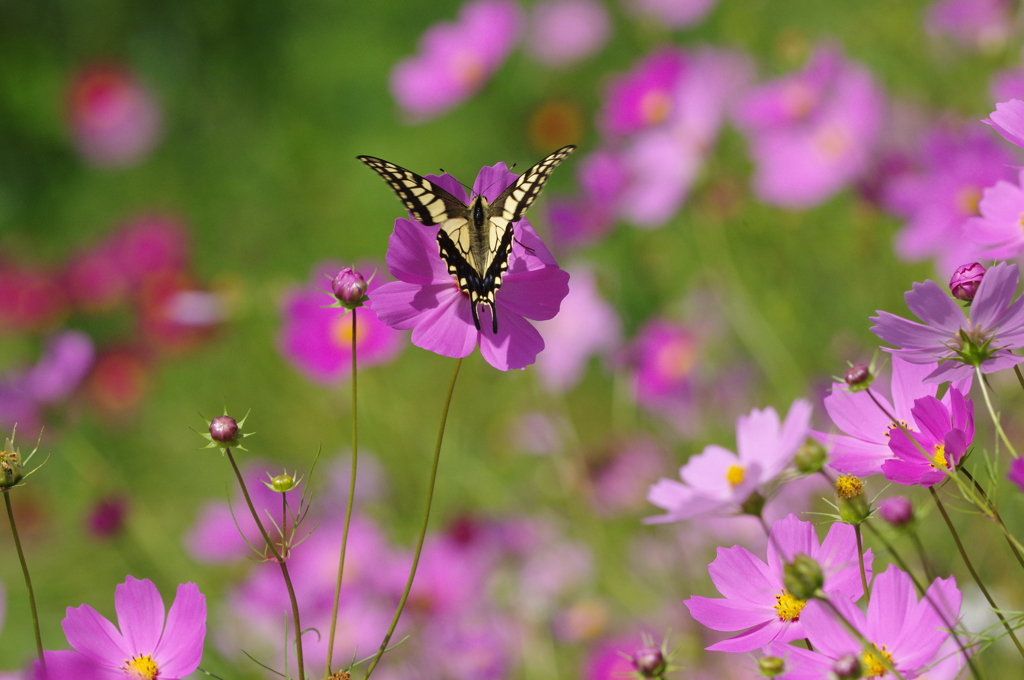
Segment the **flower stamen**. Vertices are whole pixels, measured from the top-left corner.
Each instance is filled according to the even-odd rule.
[[[737,486],[743,482],[745,475],[745,471],[744,467],[737,465],[731,465],[726,472],[726,479],[730,485],[734,487]]]
[[[777,604],[774,607],[779,617],[779,620],[783,622],[798,621],[801,611],[806,605],[806,601],[796,598],[783,588],[781,594],[775,596]]]
[[[150,655],[139,655],[125,661],[122,667],[126,675],[136,680],[156,680],[158,676],[158,669],[157,665]]]

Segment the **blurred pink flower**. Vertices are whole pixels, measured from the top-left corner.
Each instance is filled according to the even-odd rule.
[[[992,127],[1007,140],[1019,147],[1024,147],[1024,102],[1017,98],[1010,98],[1010,101],[1001,101],[996,104],[996,111],[990,114],[989,118],[982,121]]]
[[[964,226],[966,220],[979,214],[978,209],[983,189],[1001,180],[1012,182],[1015,178],[1012,155],[982,130],[971,129],[956,132],[936,128],[928,137],[920,154],[919,169],[895,176],[882,193],[885,208],[908,220],[896,235],[895,244],[896,253],[903,259],[912,261],[933,257],[940,275],[947,277],[961,264],[977,260],[978,245],[969,238]]]
[[[159,109],[151,94],[126,67],[113,64],[99,64],[85,68],[76,75],[69,88],[69,122],[76,146],[86,161],[98,166],[125,167],[138,163],[154,148],[160,136],[161,116]]]
[[[684,28],[698,24],[703,20],[716,4],[717,0],[627,0],[642,13],[653,17],[669,28],[676,29]]]
[[[608,354],[616,349],[621,339],[621,329],[619,319],[613,307],[600,297],[594,272],[590,268],[575,267],[567,269],[570,275],[570,291],[562,301],[559,313],[554,319],[538,322],[537,327],[545,341],[545,350],[537,357],[537,368],[543,385],[551,392],[564,392],[576,385],[582,376],[588,358],[595,354]]]
[[[963,46],[987,50],[997,49],[1004,45],[1012,30],[1011,3],[1006,0],[937,0],[927,10],[926,27],[932,35],[948,35]]]
[[[642,642],[639,636],[631,636],[602,642],[591,649],[584,658],[582,671],[578,677],[588,680],[620,680],[637,676],[630,660],[630,656]]]
[[[510,0],[471,0],[462,6],[458,21],[438,23],[426,31],[420,40],[419,53],[398,63],[391,72],[390,84],[392,93],[401,108],[417,122],[431,118],[453,107],[476,92],[505,60],[518,38],[521,19],[519,7]]]
[[[68,295],[78,309],[87,313],[109,312],[125,303],[130,291],[130,285],[117,252],[107,242],[73,255],[65,266],[64,281]]]
[[[1018,458],[1011,461],[1009,470],[1007,474],[1007,479],[1012,483],[1016,485],[1021,492],[1024,492],[1024,458]]]
[[[967,218],[963,226],[964,235],[978,245],[978,258],[998,260],[1014,260],[1024,251],[1024,230],[1021,225],[1024,214],[1024,170],[1016,184],[1001,179],[992,186],[985,188],[978,206],[980,216]]]
[[[839,51],[831,48],[818,48],[804,70],[754,88],[737,108],[736,121],[749,140],[756,168],[753,183],[758,197],[769,203],[789,208],[806,208],[822,202],[865,172],[881,129],[884,103],[883,94],[867,69],[845,60]]]
[[[527,48],[534,57],[543,62],[556,67],[565,67],[587,58],[601,49],[607,40],[611,27],[607,11],[601,3],[594,0],[544,0],[533,7],[527,38]]]
[[[115,249],[119,267],[132,285],[138,284],[147,277],[168,272],[183,272],[188,266],[189,228],[178,218],[161,213],[151,212],[138,215],[126,221],[109,239],[110,247]]]
[[[396,220],[386,258],[389,271],[399,280],[381,285],[373,295],[374,309],[383,322],[397,329],[412,329],[412,344],[444,356],[466,357],[479,345],[484,359],[498,370],[522,369],[533,363],[544,345],[541,335],[527,320],[550,320],[557,314],[562,300],[567,295],[569,275],[559,268],[553,257],[525,218],[517,222],[507,271],[502,278],[502,287],[496,292],[494,308],[483,308],[479,331],[475,326],[468,295],[459,289],[439,254],[436,236],[438,229],[402,218]],[[494,166],[481,168],[472,191],[493,201],[517,176],[508,171],[503,162]],[[451,176],[428,175],[427,179],[463,200],[467,199],[465,189]],[[498,316],[498,332],[492,332],[492,313]]]
[[[598,128],[607,136],[630,134],[667,121],[672,113],[675,89],[686,68],[684,52],[676,48],[665,48],[646,56],[627,74],[613,78],[607,88],[604,104],[598,115]]]
[[[58,325],[67,312],[67,298],[66,289],[57,275],[43,268],[22,265],[0,260],[0,335],[27,332],[37,332],[51,330]]]
[[[645,323],[627,351],[628,362],[631,367],[633,390],[637,402],[642,406],[671,414],[680,408],[690,405],[693,399],[693,381],[700,351],[696,336],[682,325],[656,318]]]
[[[617,207],[619,199],[629,180],[628,171],[622,160],[621,155],[606,148],[599,148],[581,158],[575,174],[582,193],[578,198],[550,198],[547,203],[548,222],[551,226],[553,244],[557,247],[576,248],[600,241],[612,228],[617,217]]]
[[[635,511],[646,507],[646,494],[648,489],[657,479],[665,468],[666,460],[654,440],[644,438],[629,442],[614,448],[609,459],[592,472],[591,477],[592,492],[591,497],[592,503],[600,514],[611,515],[623,512]]]
[[[330,287],[330,278],[341,268],[333,263],[325,263],[316,266],[308,284],[303,289],[293,289],[286,294],[283,305],[284,322],[280,338],[281,350],[286,359],[313,381],[328,384],[348,376],[351,371],[352,331],[352,319],[349,314],[356,314],[356,359],[361,368],[390,362],[400,353],[404,345],[403,333],[393,329],[378,319],[374,311],[374,291],[382,284],[379,275],[368,282],[370,301],[365,305],[345,314],[339,308],[329,306],[334,299],[326,292]],[[365,263],[359,267],[367,278],[377,269],[372,263]]]

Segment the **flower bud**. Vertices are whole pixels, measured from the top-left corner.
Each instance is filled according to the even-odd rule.
[[[271,477],[269,482],[264,482],[265,486],[273,491],[280,493],[285,493],[295,488],[302,479],[296,479],[291,475],[284,471],[282,474]]]
[[[341,305],[349,309],[353,309],[362,305],[366,298],[368,285],[363,276],[354,270],[346,267],[340,270],[332,281],[332,292]]]
[[[805,554],[801,553],[796,555],[793,561],[785,564],[783,568],[783,585],[787,592],[797,599],[807,601],[819,595],[824,582],[824,576],[820,565],[812,558]]]
[[[857,655],[851,653],[840,656],[833,664],[832,672],[837,680],[857,680],[863,676],[863,667]]]
[[[786,671],[784,658],[772,656],[766,656],[758,660],[758,669],[762,677],[772,678],[777,676]]]
[[[974,299],[978,288],[986,271],[981,264],[976,262],[968,264],[962,265],[956,269],[950,280],[949,285],[953,296],[962,301],[969,303]]]
[[[21,456],[19,450],[14,447],[12,439],[7,438],[3,449],[0,453],[0,489],[8,489],[18,484],[24,476]]]
[[[840,517],[843,522],[850,524],[858,524],[864,521],[870,513],[870,508],[863,491],[863,481],[851,475],[842,475],[837,479],[835,487]]]
[[[648,646],[640,649],[635,652],[631,660],[634,667],[639,674],[645,678],[661,678],[667,669],[667,662],[661,649],[653,646]]]
[[[120,533],[124,526],[124,522],[127,510],[127,501],[123,498],[114,496],[103,499],[97,502],[89,512],[88,521],[88,529],[92,535],[102,538],[108,538],[113,537]]]
[[[767,499],[757,491],[753,491],[741,505],[740,509],[742,513],[757,517],[760,517]]]
[[[879,513],[885,521],[896,527],[902,527],[910,523],[914,518],[913,507],[909,499],[903,496],[896,496],[882,501],[879,505]]]
[[[876,377],[872,374],[870,366],[861,362],[850,367],[844,376],[844,380],[852,391],[860,391],[868,388]]]
[[[224,444],[231,444],[236,441],[239,429],[238,424],[234,418],[226,415],[222,415],[212,419],[209,426],[210,437],[216,442]]]
[[[827,453],[820,443],[812,439],[808,439],[796,452],[794,460],[794,464],[797,470],[803,474],[813,474],[821,471],[827,458]]]

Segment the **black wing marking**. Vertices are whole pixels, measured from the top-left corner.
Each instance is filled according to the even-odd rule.
[[[496,217],[509,223],[513,223],[521,219],[528,209],[536,199],[553,170],[578,147],[574,145],[568,145],[552,153],[530,168],[500,194],[491,205],[492,219]]]
[[[423,177],[400,166],[372,156],[357,156],[358,159],[376,172],[389,184],[409,212],[421,223],[428,226],[435,226],[455,218],[468,219],[469,211],[467,205],[444,189]]]
[[[511,225],[504,233],[486,272],[479,272],[462,253],[454,241],[442,228],[437,235],[441,256],[447,265],[449,273],[455,276],[460,289],[469,294],[472,316],[476,330],[480,330],[478,304],[484,304],[490,308],[492,317],[492,332],[497,334],[498,324],[495,306],[495,294],[502,284],[502,276],[508,268],[508,259],[512,246],[513,230]]]

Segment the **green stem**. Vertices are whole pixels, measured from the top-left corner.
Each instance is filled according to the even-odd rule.
[[[393,619],[377,653],[368,668],[362,679],[367,680],[381,659],[396,628],[411,590],[421,553],[427,530],[439,461],[441,447],[443,440],[446,422],[458,374],[462,361],[461,357],[456,362],[444,404],[431,467],[423,521],[415,549],[408,579],[404,590],[396,609]]]
[[[908,533],[921,562],[925,575],[926,580],[930,582],[934,580],[935,576],[933,568],[922,543],[915,530],[911,529]]]
[[[265,529],[253,504],[241,473],[229,448],[224,448],[225,453],[233,469],[248,507],[255,522],[268,548],[279,565],[285,582],[291,604],[295,634],[298,680],[305,680],[303,650],[301,636],[302,629],[300,624],[299,609],[293,586],[285,560]]]
[[[992,610],[1000,621],[1017,648],[1019,653],[1024,657],[1024,648],[1016,636],[1012,628],[1006,620],[977,573],[973,565],[969,559],[956,531],[945,509],[934,488],[930,487],[929,490],[952,536],[962,558],[976,584],[982,592]]]
[[[986,405],[988,411],[996,430],[1007,449],[1014,458],[1018,458],[1019,456],[1003,429],[998,416],[995,412],[990,398],[989,391],[984,376],[979,367],[975,367],[975,371],[977,382],[981,384],[981,389]]]
[[[967,469],[963,468],[960,471],[971,481],[983,500],[987,503],[990,509],[989,515],[997,524],[1000,528],[1010,548],[1021,567],[1024,568],[1024,556],[1018,547],[1016,539],[1010,533],[994,504],[984,489]]]
[[[46,675],[46,666],[40,632],[38,612],[33,588],[29,571],[22,547],[14,516],[9,494],[9,489],[3,489],[3,495],[5,500],[7,512],[12,533],[27,589],[32,617],[38,659],[44,675]]]
[[[858,553],[859,567],[864,596],[868,602],[870,599],[870,593],[867,580],[864,558],[864,551],[860,524],[855,524],[854,527]]]
[[[351,310],[352,323],[351,332],[351,361],[352,405],[351,409],[352,417],[352,445],[350,482],[340,551],[335,593],[333,602],[326,662],[326,677],[332,675],[332,661],[340,597],[350,524],[352,515],[356,484],[358,456],[357,403],[357,317],[356,310]]]

